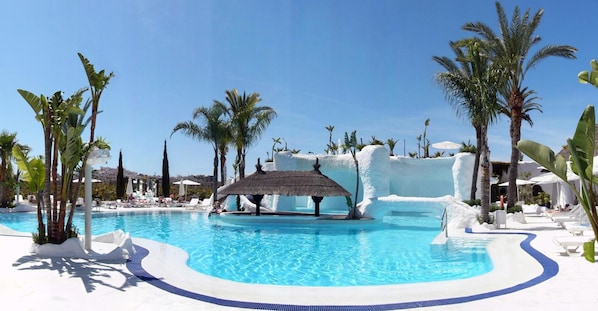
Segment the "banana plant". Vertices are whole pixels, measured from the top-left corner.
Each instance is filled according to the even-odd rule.
[[[37,195],[37,205],[38,231],[37,235],[41,240],[45,240],[45,226],[43,222],[42,210],[43,208],[43,201],[42,196],[45,184],[45,163],[42,156],[36,157],[29,157],[20,146],[13,146],[13,155],[16,160],[18,168],[23,171],[22,180],[28,183],[29,190]]]
[[[579,82],[584,83],[588,83],[593,85],[598,88],[598,60],[597,62],[595,58],[590,61],[591,68],[592,68],[590,72],[586,71],[581,71],[578,75]]]
[[[588,261],[594,262],[595,258],[594,249],[594,244],[598,237],[598,215],[596,207],[596,198],[594,188],[598,183],[598,177],[594,176],[593,171],[595,144],[595,115],[594,106],[590,105],[585,108],[580,118],[574,134],[572,138],[567,139],[567,145],[570,152],[571,170],[580,177],[580,189],[578,190],[572,183],[567,180],[567,160],[561,155],[557,155],[548,147],[542,144],[528,140],[520,140],[517,146],[519,150],[566,182],[578,199],[588,217],[594,233],[594,240],[584,244],[585,256]]]

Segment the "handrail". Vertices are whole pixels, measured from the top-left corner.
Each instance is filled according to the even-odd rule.
[[[445,237],[449,238],[448,237],[448,217],[447,208],[445,208],[443,212],[443,213],[441,221],[441,231],[444,231],[445,233]]]

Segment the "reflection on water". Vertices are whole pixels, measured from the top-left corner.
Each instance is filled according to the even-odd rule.
[[[395,284],[434,281],[469,277],[489,272],[492,267],[485,250],[486,241],[471,244],[469,239],[450,239],[446,245],[431,245],[431,241],[440,233],[440,219],[428,213],[410,211],[393,213],[379,221],[315,221],[287,223],[276,220],[267,223],[267,218],[260,218],[260,222],[243,225],[223,222],[221,216],[205,217],[197,213],[177,212],[123,213],[116,214],[98,213],[93,215],[93,234],[97,235],[119,229],[130,232],[134,241],[136,237],[152,239],[182,248],[190,255],[188,265],[199,272],[221,278],[241,282],[263,284],[321,286],[345,286]],[[37,225],[35,214],[0,214],[0,223],[19,231],[33,232]],[[84,221],[82,213],[74,217],[74,223],[81,228]]]

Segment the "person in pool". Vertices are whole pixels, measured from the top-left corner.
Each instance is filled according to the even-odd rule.
[[[220,213],[228,211],[225,209],[221,208],[221,202],[217,200],[214,205],[213,210],[212,208],[212,213],[220,214]]]

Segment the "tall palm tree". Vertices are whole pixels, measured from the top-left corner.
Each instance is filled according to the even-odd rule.
[[[326,149],[326,153],[328,153],[332,152],[332,154],[335,154],[334,145],[332,141],[332,138],[334,127],[333,125],[329,125],[324,128],[329,132],[329,142]]]
[[[516,182],[520,153],[517,148],[517,144],[521,136],[521,125],[523,118],[523,110],[525,89],[523,85],[525,76],[529,70],[535,67],[543,60],[552,56],[574,59],[577,49],[571,46],[563,45],[547,45],[538,49],[530,56],[532,47],[536,46],[541,40],[540,36],[534,34],[540,23],[544,10],[540,9],[531,17],[529,8],[522,16],[518,6],[515,7],[510,23],[500,2],[496,2],[496,9],[499,23],[500,35],[496,34],[489,26],[481,22],[471,22],[464,25],[463,29],[475,33],[488,42],[490,46],[494,62],[500,63],[507,76],[505,84],[508,96],[506,99],[510,112],[511,155],[508,180],[509,184],[507,195],[508,199],[507,206],[511,207],[515,205],[517,193]]]
[[[427,134],[427,127],[428,127],[430,123],[430,119],[429,118],[425,120],[424,125],[423,140],[423,144],[424,158],[429,158],[429,149],[430,143],[428,139],[426,138]]]
[[[239,175],[241,179],[245,177],[245,160],[247,148],[257,141],[270,123],[276,117],[276,113],[273,108],[266,106],[257,106],[261,99],[259,93],[253,93],[248,96],[244,93],[241,96],[236,89],[226,91],[226,100],[228,103],[227,112],[230,116],[232,135],[232,142],[236,148],[237,154],[236,161],[238,165]],[[223,103],[218,104],[225,106]]]
[[[229,145],[231,140],[230,133],[230,129],[226,128],[225,132],[221,138],[221,142],[219,146],[220,166],[220,182],[223,186],[226,182],[227,177],[226,164],[227,160],[226,159],[227,154],[229,150]]]
[[[214,176],[213,183],[213,203],[215,203],[217,199],[218,179],[218,161],[219,149],[222,143],[223,137],[225,137],[228,129],[228,124],[224,119],[226,111],[222,105],[214,101],[214,104],[210,107],[198,107],[193,113],[193,120],[200,120],[200,124],[190,121],[183,122],[176,124],[172,131],[171,136],[175,133],[181,131],[183,134],[199,141],[207,141],[211,143],[213,148],[214,153],[213,172]]]
[[[501,70],[497,70],[491,62],[487,48],[480,39],[466,39],[458,42],[450,42],[450,46],[455,54],[456,63],[448,57],[432,57],[447,71],[437,74],[436,78],[438,82],[444,89],[446,96],[459,116],[465,115],[470,121],[476,132],[477,150],[472,181],[472,188],[470,199],[475,199],[478,170],[481,161],[482,172],[481,207],[482,221],[489,222],[489,196],[490,160],[487,136],[488,126],[496,120],[501,110],[497,98],[498,90],[504,76]]]

